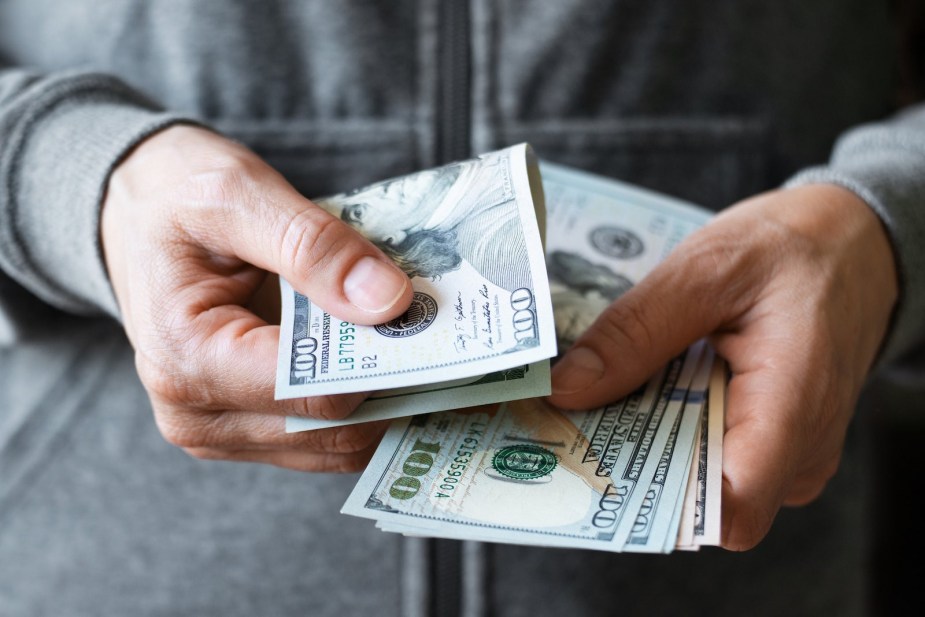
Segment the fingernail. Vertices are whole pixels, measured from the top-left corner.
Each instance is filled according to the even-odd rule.
[[[362,310],[373,313],[381,313],[393,307],[403,294],[408,283],[407,278],[394,266],[385,263],[373,257],[366,256],[357,261],[346,277],[344,283],[344,294],[351,303]]]
[[[568,352],[555,366],[552,372],[552,394],[571,394],[589,387],[600,379],[604,372],[604,365],[602,359],[593,351],[586,347],[577,347]]]

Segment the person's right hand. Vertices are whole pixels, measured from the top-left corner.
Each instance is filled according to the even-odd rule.
[[[410,304],[412,290],[409,280],[387,257],[355,231],[302,196],[253,152],[208,130],[178,125],[147,138],[120,163],[110,178],[102,213],[101,232],[106,262],[127,334],[134,348],[138,372],[149,395],[158,427],[166,439],[198,458],[261,462],[305,471],[353,471],[366,463],[385,428],[382,422],[292,434],[284,433],[284,415],[334,419],[347,416],[366,396],[357,394],[277,401],[273,397],[279,330],[248,308],[270,272],[283,276],[299,291],[340,319],[366,325],[384,322],[400,315]]]

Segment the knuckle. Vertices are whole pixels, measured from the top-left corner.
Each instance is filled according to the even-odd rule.
[[[821,470],[821,478],[824,484],[826,484],[834,478],[840,466],[840,456],[837,455],[824,464]]]
[[[350,397],[340,396],[321,396],[309,399],[305,399],[305,414],[311,417],[328,420],[333,420],[345,418],[358,406],[352,401]]]
[[[697,297],[697,294],[707,291],[706,287],[723,287],[726,281],[735,277],[731,275],[730,270],[734,270],[736,265],[739,260],[733,248],[723,235],[711,235],[706,237],[702,243],[691,250],[684,256],[686,264],[685,272],[678,272],[678,283],[684,286],[689,292],[691,297]],[[697,273],[698,276],[690,276],[690,273]]]
[[[817,499],[823,492],[827,484],[826,480],[817,480],[810,483],[804,484],[798,488],[790,492],[785,501],[785,505],[793,507],[800,507],[808,505]]]
[[[136,369],[142,383],[152,399],[174,405],[204,408],[210,408],[214,403],[210,397],[206,382],[192,363],[192,359],[200,356],[200,345],[194,337],[184,342],[169,344],[160,350],[136,353]],[[162,337],[166,341],[175,338],[175,334]]]
[[[340,458],[332,471],[339,473],[356,473],[364,470],[368,463],[368,458],[370,458],[363,453],[359,453],[349,456]]]
[[[200,460],[225,460],[229,458],[227,454],[220,450],[212,448],[196,447],[181,448],[191,457]]]
[[[181,377],[181,373],[172,369],[169,364],[164,362],[158,357],[142,353],[136,353],[136,369],[142,383],[152,398],[170,403],[179,403],[187,398],[188,385]]]
[[[607,347],[625,352],[643,351],[651,348],[654,342],[654,333],[650,324],[654,315],[654,311],[645,309],[641,305],[629,298],[618,301],[602,314],[600,323],[602,327],[595,329],[595,336],[600,336]]]
[[[327,453],[325,454],[316,455],[303,459],[302,458],[292,461],[288,461],[281,463],[276,463],[285,467],[311,473],[349,473],[350,463],[348,456],[336,454]]]
[[[249,202],[248,196],[261,194],[254,189],[255,177],[259,174],[252,158],[236,151],[209,154],[209,159],[203,167],[190,173],[177,186],[172,197],[183,207],[176,210],[173,219],[175,228],[186,230],[197,236],[223,234],[234,227],[240,218],[237,214],[242,205]]]
[[[279,233],[279,244],[280,264],[296,264],[297,269],[305,276],[310,276],[314,273],[328,270],[331,264],[341,260],[349,250],[351,237],[349,230],[338,220],[311,207],[298,212],[289,219]]]
[[[367,449],[374,443],[377,433],[363,424],[338,427],[323,430],[327,433],[321,448],[328,452],[338,454],[353,454]]]
[[[178,200],[185,206],[183,213],[184,219],[192,213],[206,214],[211,218],[214,213],[226,211],[240,204],[249,184],[249,172],[244,164],[230,161],[223,161],[220,166],[192,173],[178,186]]]
[[[801,507],[810,504],[821,496],[839,468],[839,457],[835,456],[826,461],[808,473],[797,478],[786,497],[785,502],[786,506]]]
[[[218,205],[235,201],[248,184],[254,168],[253,156],[237,149],[224,149],[217,151],[210,151],[199,168],[191,172],[178,187],[188,202],[206,205]]]
[[[155,419],[159,430],[164,439],[170,444],[183,449],[196,448],[207,448],[217,444],[212,430],[206,426],[206,422],[194,419],[194,415],[183,411],[155,408]]]
[[[768,252],[764,246],[743,236],[739,228],[731,229],[707,227],[687,240],[670,259],[671,285],[681,293],[688,302],[708,303],[712,306],[722,303],[731,314],[743,310],[745,305],[766,282],[763,278],[773,274],[771,270],[761,266],[767,259]]]
[[[200,447],[203,445],[197,437],[196,433],[187,427],[172,414],[156,414],[158,429],[165,440],[172,445],[183,449]]]

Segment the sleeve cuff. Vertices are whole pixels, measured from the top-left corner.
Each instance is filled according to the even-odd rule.
[[[879,364],[887,364],[906,359],[925,339],[925,143],[916,143],[896,127],[888,124],[858,128],[849,133],[839,141],[828,166],[807,169],[793,177],[785,184],[786,188],[821,183],[834,184],[852,191],[868,204],[883,222],[891,241],[897,266],[900,286],[900,296],[889,331],[882,347]]]
[[[42,80],[28,96],[21,96],[5,114],[5,121],[0,123],[0,134],[5,135],[0,151],[0,266],[22,286],[52,305],[77,314],[107,313],[118,317],[118,309],[104,263],[99,233],[100,208],[111,171],[133,147],[150,135],[172,124],[196,122],[188,118],[158,110],[155,105],[114,78],[102,75],[78,75]]]

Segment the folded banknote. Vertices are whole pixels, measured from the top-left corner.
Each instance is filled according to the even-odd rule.
[[[556,354],[555,329],[542,240],[545,212],[538,167],[530,147],[523,144],[475,158],[381,182],[344,194],[314,201],[357,229],[397,262],[411,279],[414,292],[411,308],[398,319],[375,326],[357,326],[328,314],[282,280],[282,319],[277,371],[276,398],[290,398],[356,392],[375,393],[343,422],[289,418],[288,431],[305,430],[549,394],[549,358]]]
[[[720,543],[722,440],[726,372],[723,364],[702,341],[669,363],[638,390],[623,399],[594,410],[566,413],[537,398],[417,416],[393,423],[342,512],[375,520],[381,529],[410,535],[629,552],[667,552]],[[559,350],[567,349],[610,303],[644,277],[682,240],[709,220],[709,212],[675,199],[580,171],[545,163],[541,167],[547,210],[546,256]]]

